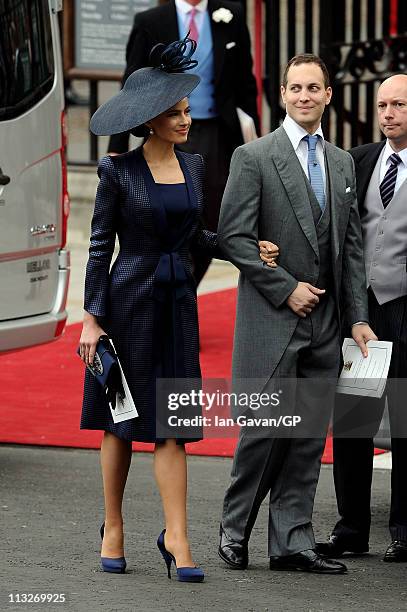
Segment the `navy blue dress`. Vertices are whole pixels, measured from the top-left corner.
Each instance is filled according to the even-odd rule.
[[[86,370],[81,428],[107,430],[126,441],[159,442],[156,432],[155,384],[157,378],[200,378],[198,322],[195,282],[192,275],[189,251],[194,247],[220,257],[216,235],[201,228],[203,163],[201,156],[176,152],[186,183],[171,185],[156,184],[146,163],[141,148],[119,156],[102,158],[98,170],[100,181],[96,197],[85,283],[85,310],[96,316],[101,326],[113,340],[139,414],[137,418],[114,425],[103,391],[90,373]],[[120,251],[110,270],[116,235],[119,239]]]
[[[156,300],[155,325],[155,369],[157,378],[185,378],[183,337],[180,331],[181,327],[180,314],[176,298],[176,282],[174,270],[170,269],[171,281],[162,290],[162,299]],[[180,184],[157,184],[165,210],[167,219],[168,244],[173,245],[177,243],[179,230],[192,211],[185,183]]]

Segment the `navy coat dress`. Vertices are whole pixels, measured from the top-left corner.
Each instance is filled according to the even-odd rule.
[[[189,249],[201,249],[219,258],[216,234],[202,229],[200,224],[203,202],[202,186],[203,162],[200,155],[176,152],[185,180],[187,207],[172,223],[163,201],[161,185],[156,185],[142,152],[140,147],[124,155],[102,158],[98,168],[99,181],[92,224],[88,263],[86,269],[84,309],[96,316],[100,325],[112,338],[139,414],[137,418],[114,424],[102,388],[86,369],[81,425],[81,429],[100,429],[112,432],[122,439],[147,442],[157,442],[155,422],[155,386],[157,377],[200,378],[199,341],[196,290],[191,270]],[[116,235],[119,241],[120,250],[110,270]]]

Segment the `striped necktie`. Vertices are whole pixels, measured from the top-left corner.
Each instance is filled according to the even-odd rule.
[[[199,35],[198,28],[196,23],[195,18],[197,11],[194,7],[189,13],[190,17],[189,26],[189,37],[196,42],[198,42]]]
[[[308,172],[310,183],[322,211],[323,212],[325,208],[325,196],[323,174],[319,163],[316,156],[316,147],[319,136],[317,135],[308,135],[303,138],[307,143],[308,147]]]
[[[397,178],[398,168],[398,164],[402,161],[398,154],[392,154],[389,158],[391,163],[387,171],[379,188],[383,206],[385,209],[393,197]]]

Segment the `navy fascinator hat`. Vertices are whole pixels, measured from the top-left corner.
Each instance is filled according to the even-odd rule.
[[[111,135],[132,130],[161,114],[189,95],[196,88],[201,79],[196,75],[183,73],[197,66],[197,60],[190,59],[196,48],[196,42],[186,36],[185,39],[166,45],[159,43],[151,50],[150,57],[151,67],[138,69],[129,75],[121,91],[99,107],[92,117],[90,123],[90,130],[96,135]]]

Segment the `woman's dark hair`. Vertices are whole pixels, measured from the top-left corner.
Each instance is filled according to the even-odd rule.
[[[145,124],[143,124],[139,126],[130,130],[130,133],[134,136],[138,138],[142,138],[147,139],[149,135],[150,130],[149,129]]]

